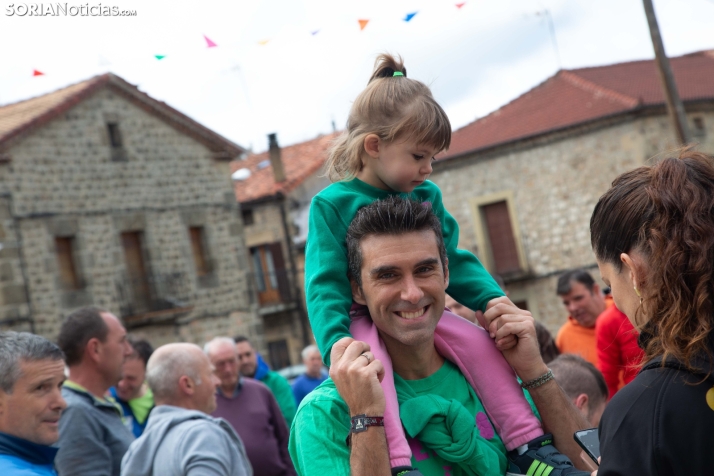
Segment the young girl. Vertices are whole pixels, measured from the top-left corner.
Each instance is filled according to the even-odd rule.
[[[423,202],[428,202],[441,221],[450,274],[449,294],[469,308],[484,310],[490,300],[503,296],[502,291],[473,254],[457,248],[459,232],[457,223],[443,207],[441,192],[435,184],[426,180],[431,173],[434,156],[449,147],[452,127],[445,113],[423,83],[407,78],[403,64],[389,55],[380,55],[367,87],[356,99],[351,109],[345,133],[338,139],[326,164],[327,173],[333,184],[315,196],[311,204],[305,268],[306,293],[308,312],[317,343],[327,363],[332,345],[338,340],[350,335],[369,344],[373,353],[384,364],[385,376],[382,382],[386,400],[385,425],[391,464],[395,474],[411,469],[411,452],[401,424],[390,358],[381,345],[376,329],[365,309],[354,309],[350,318],[352,302],[345,241],[346,231],[357,210],[373,201],[394,194],[402,194]],[[539,421],[533,414],[512,370],[486,333],[461,317],[445,312],[436,330],[435,343],[441,355],[457,365],[477,393],[506,448],[513,453],[521,472],[525,473],[534,461],[528,443],[541,447],[543,433]],[[553,476],[569,473],[550,470]]]

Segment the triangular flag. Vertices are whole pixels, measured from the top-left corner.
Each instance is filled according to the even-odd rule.
[[[457,3],[456,6],[459,10],[460,9],[464,6],[466,2],[461,2],[463,3]]]
[[[208,48],[217,47],[217,44],[215,43],[210,39],[207,36],[203,35],[206,42]]]
[[[370,20],[366,19],[359,19],[358,21],[360,26],[360,30],[364,30]]]
[[[264,39],[266,40],[262,40],[257,43],[262,46],[267,44],[270,40],[268,39]]]
[[[154,55],[157,60],[161,60],[165,58],[167,56],[165,55]]]
[[[34,71],[33,69],[33,77],[40,76],[41,76],[45,74],[35,69]]]
[[[418,12],[414,12],[412,13],[408,13],[404,19],[405,22],[409,22]]]
[[[318,34],[320,30],[318,29],[319,30],[315,30],[311,32],[311,36],[312,34],[313,36],[317,34],[317,32]]]

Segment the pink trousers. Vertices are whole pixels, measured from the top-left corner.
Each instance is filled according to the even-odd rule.
[[[486,331],[467,320],[445,310],[435,331],[435,345],[438,352],[446,359],[457,365],[480,399],[491,421],[506,447],[510,451],[544,434],[539,421],[533,414],[513,371]],[[368,343],[375,358],[381,361],[385,369],[385,376],[381,384],[386,398],[385,421],[385,431],[390,454],[391,467],[411,466],[411,452],[399,416],[399,408],[394,383],[392,362],[365,306],[354,305],[350,330],[354,338]]]

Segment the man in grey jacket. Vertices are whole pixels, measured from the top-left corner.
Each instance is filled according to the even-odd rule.
[[[222,419],[208,416],[216,407],[215,391],[219,382],[207,357],[198,346],[186,343],[175,343],[162,346],[153,353],[147,364],[147,382],[154,395],[156,406],[152,411],[143,435],[132,443],[122,461],[122,476],[171,476],[175,475],[196,476],[252,476],[253,472],[241,440],[229,423]]]

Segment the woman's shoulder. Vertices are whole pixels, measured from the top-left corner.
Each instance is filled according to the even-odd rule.
[[[674,474],[705,474],[695,472],[702,467],[714,467],[714,455],[691,454],[701,445],[711,447],[714,443],[714,433],[708,430],[714,426],[714,382],[710,379],[702,381],[702,377],[674,367],[662,367],[654,361],[654,365],[646,366],[633,381],[621,389],[609,403],[603,415],[600,426],[600,441],[603,460],[604,474],[655,474],[664,468],[681,467]],[[615,472],[620,470],[637,468],[637,473]],[[697,439],[697,446],[692,445],[693,439]]]

